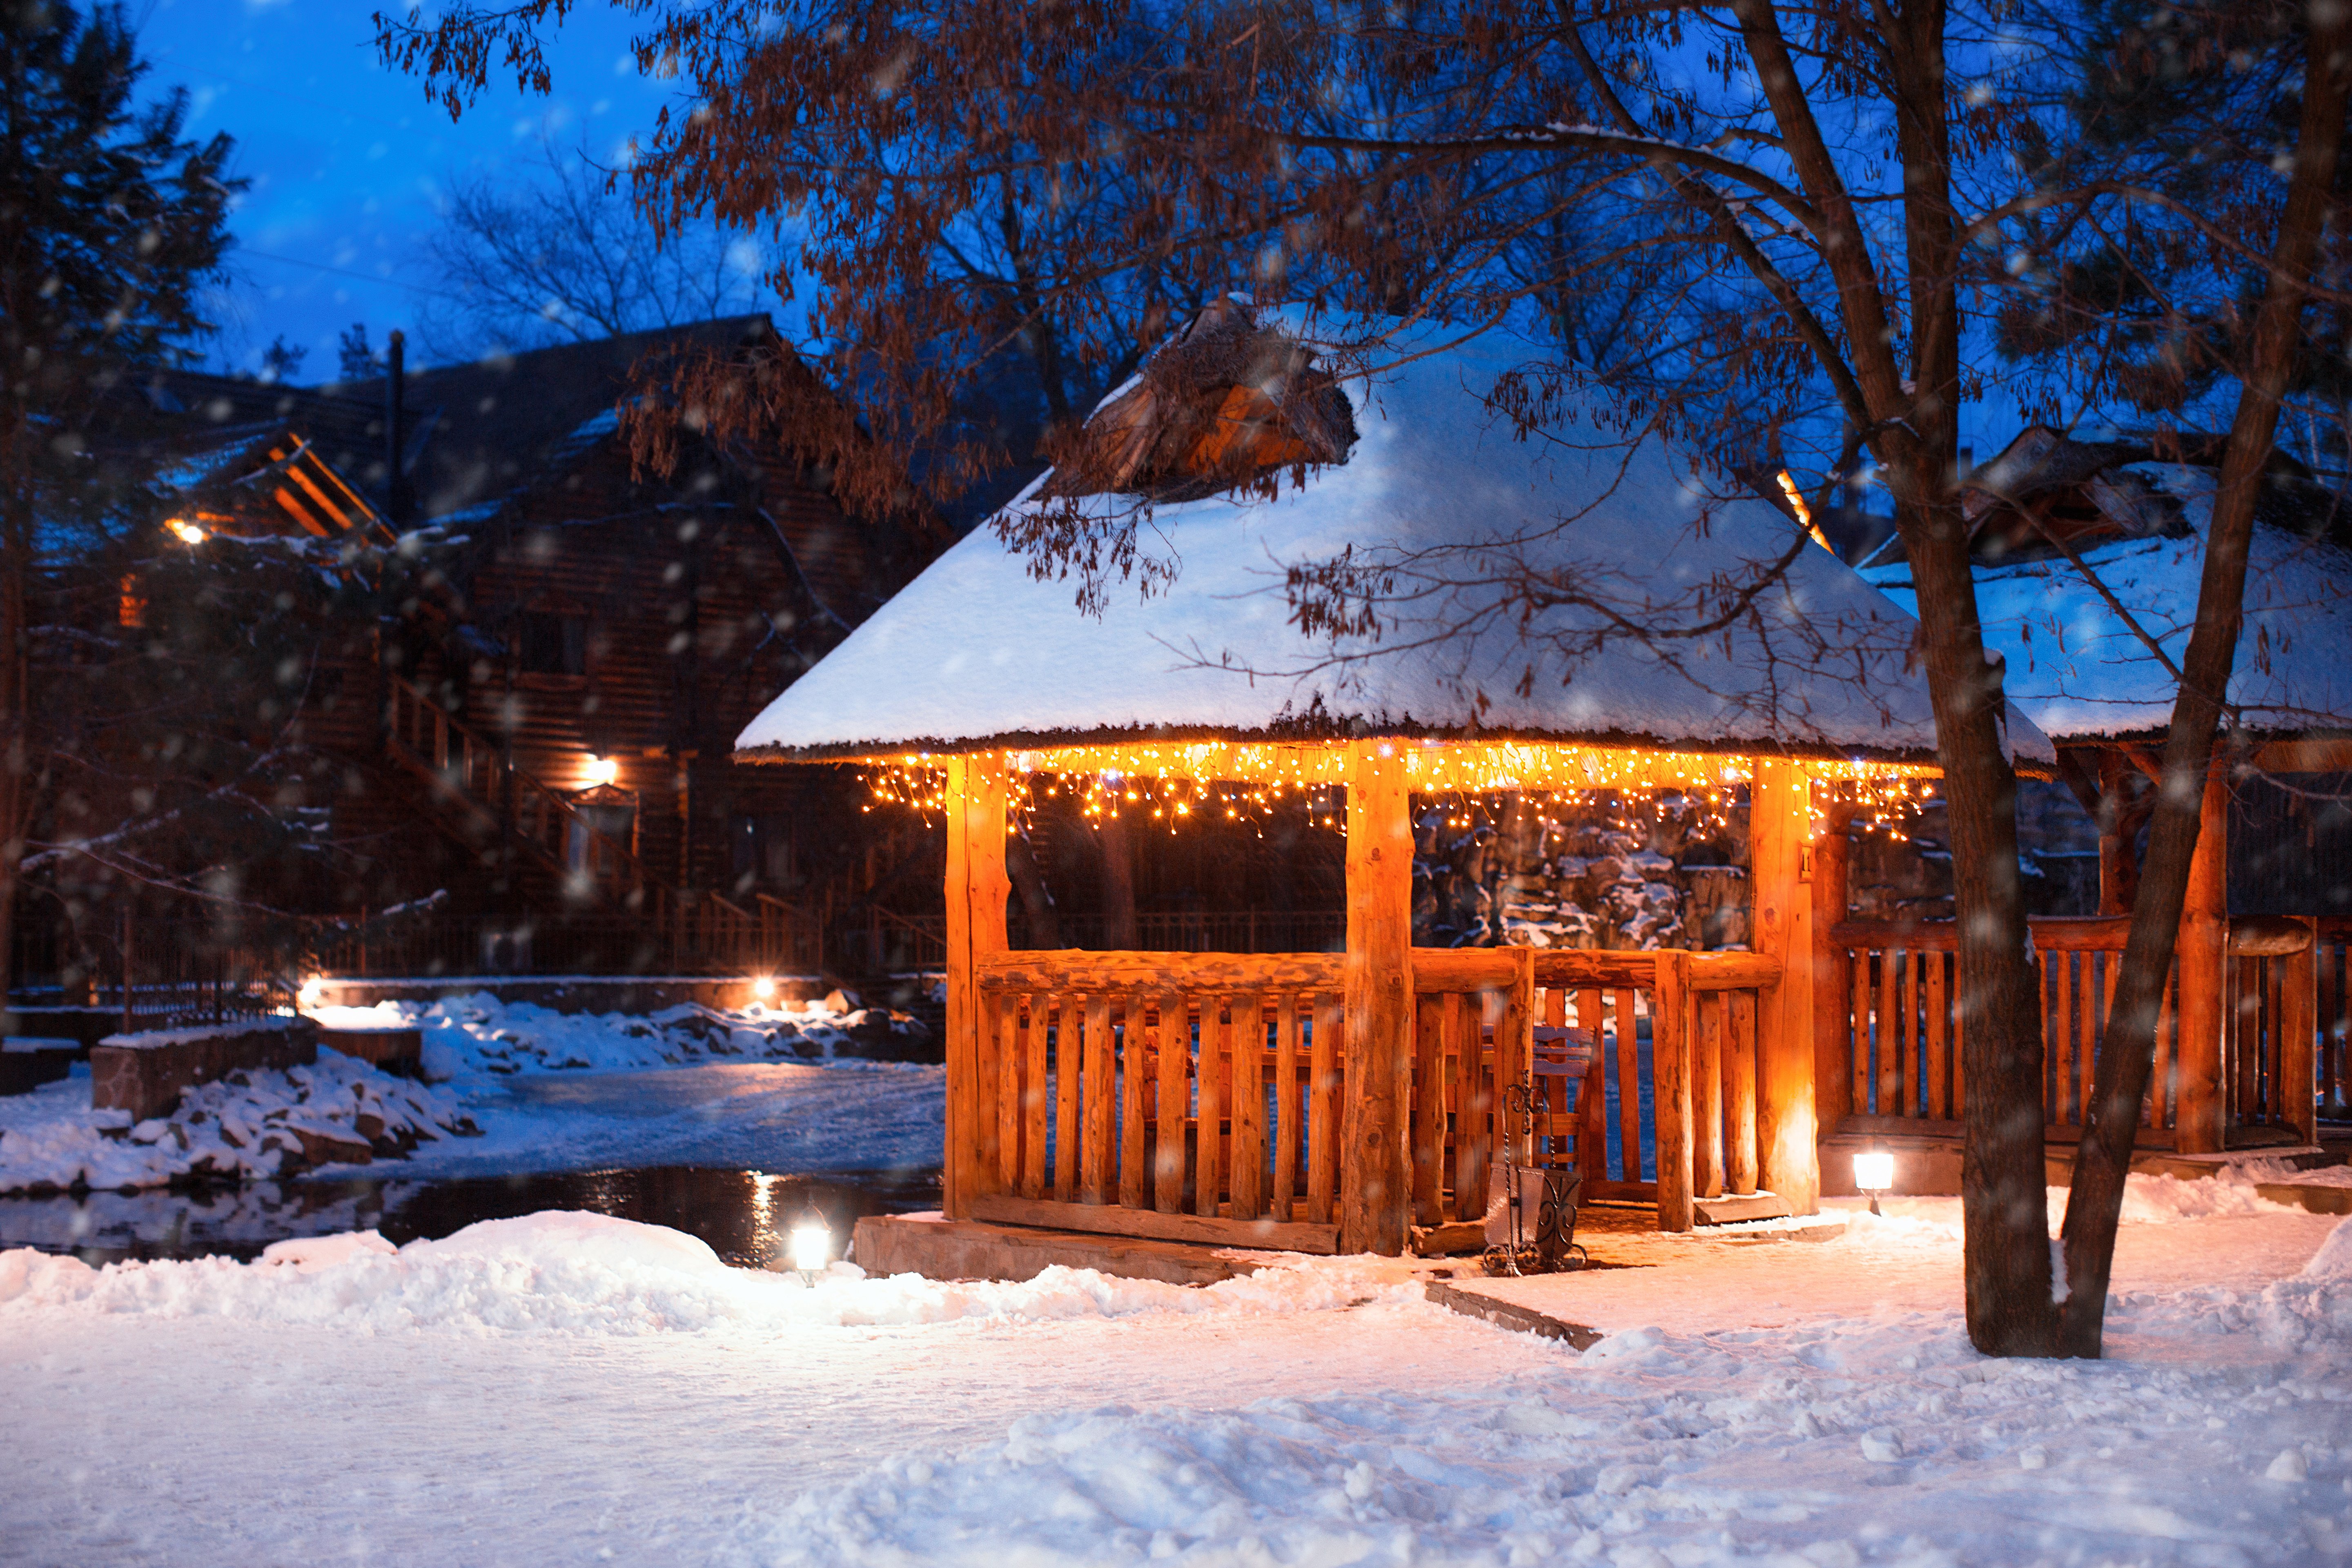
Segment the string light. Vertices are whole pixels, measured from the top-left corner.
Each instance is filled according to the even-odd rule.
[[[1001,753],[1013,784],[1010,807],[1027,821],[1045,801],[1068,796],[1089,825],[1130,819],[1174,832],[1192,820],[1246,822],[1262,830],[1273,816],[1301,811],[1310,824],[1345,834],[1344,788],[1350,759],[1344,744],[1197,741],[1049,748]],[[1628,810],[1666,802],[1700,811],[1719,830],[1763,758],[1752,755],[1523,742],[1452,742],[1434,740],[1390,742],[1402,758],[1412,794],[1447,799],[1448,826],[1470,826],[1475,801],[1512,795],[1552,806],[1609,795]],[[1937,768],[1862,759],[1806,759],[1800,765],[1815,783],[1812,838],[1826,827],[1828,805],[1847,806],[1856,828],[1902,838],[1906,826],[1933,796]],[[872,797],[863,810],[892,805],[927,816],[947,805],[945,755],[910,753],[870,762],[860,775]]]

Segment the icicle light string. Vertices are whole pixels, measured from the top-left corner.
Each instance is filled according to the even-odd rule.
[[[1089,824],[1130,817],[1173,831],[1195,820],[1247,822],[1261,833],[1275,815],[1303,807],[1307,822],[1345,834],[1344,787],[1349,760],[1343,746],[1204,742],[1016,752],[1003,756],[1015,785],[1011,805],[1026,824],[1046,801],[1068,796]],[[1402,755],[1412,793],[1442,805],[1448,826],[1469,827],[1479,810],[1494,811],[1507,795],[1544,811],[1548,831],[1559,824],[1545,808],[1589,808],[1605,798],[1618,810],[1696,810],[1718,830],[1757,767],[1753,756],[1514,743],[1380,742],[1383,755]],[[1811,814],[1813,838],[1826,829],[1828,804],[1849,807],[1856,827],[1898,838],[1934,794],[1934,768],[1856,760],[1805,762],[1805,771],[1819,784]],[[928,815],[946,809],[945,757],[911,753],[861,771],[872,801]]]

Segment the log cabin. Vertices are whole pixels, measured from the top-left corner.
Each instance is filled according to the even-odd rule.
[[[2326,1121],[2351,1118],[2345,1051],[2352,1014],[2345,971],[2352,916],[2352,512],[2283,451],[2267,463],[2256,508],[2241,636],[2228,698],[2236,728],[2207,780],[2200,841],[2141,1144],[2191,1154],[2315,1144]],[[2005,658],[2007,694],[2056,745],[2060,777],[2099,826],[2099,917],[2035,921],[2046,1021],[2046,1116],[2055,1150],[2078,1135],[2126,929],[2177,682],[2173,669],[2193,626],[2222,438],[2180,433],[2089,443],[2036,425],[1969,475],[1962,492],[1987,641]],[[1845,1037],[1891,1037],[1896,1047],[1875,1061],[1851,1058],[1852,1131],[1956,1150],[1955,1111],[1924,1094],[1906,1045],[1948,1005],[1948,929],[1873,921],[1844,922],[1828,959],[1853,996]],[[1861,571],[1907,610],[1913,588],[1899,541],[1889,540]]]
[[[1096,413],[1074,457],[944,555],[745,728],[736,755],[761,765],[856,760],[944,813],[948,1098],[944,1184],[947,1221],[1002,1221],[1085,1233],[1393,1254],[1478,1237],[1507,1140],[1501,1099],[1545,1041],[1580,1028],[1594,1055],[1572,1098],[1560,1084],[1524,1158],[1573,1166],[1589,1194],[1654,1204],[1659,1226],[1813,1210],[1822,1185],[1819,1140],[1848,1106],[1816,1023],[1844,1015],[1815,979],[1822,930],[1841,913],[1813,838],[1816,809],[1932,774],[1936,744],[1924,682],[1906,669],[1911,618],[1761,501],[1734,493],[1654,437],[1557,387],[1558,418],[1526,438],[1496,406],[1521,357],[1499,332],[1457,343],[1437,329],[1395,329],[1374,371],[1353,366],[1306,315],[1226,302],[1203,312]],[[1412,944],[1414,804],[1455,794],[1605,790],[1748,797],[1755,916],[1747,952],[1436,949]],[[1270,953],[1015,950],[1009,945],[1007,834],[1041,787],[1084,795],[1091,813],[1207,816],[1305,795],[1344,828],[1345,951]],[[1088,536],[1138,541],[1132,582],[1090,582],[1025,546]],[[2008,732],[2021,766],[2055,760],[2032,725],[2012,714]],[[1748,615],[1719,616],[1724,595],[1753,591]],[[1716,623],[1704,639],[1672,635],[1696,619]]]
[[[387,374],[374,382],[300,388],[170,372],[141,389],[140,436],[168,452],[177,507],[170,527],[186,549],[226,549],[284,537],[429,557],[420,593],[370,626],[314,681],[301,739],[348,764],[331,800],[331,840],[363,864],[335,910],[360,934],[317,957],[329,967],[408,973],[821,964],[804,903],[858,820],[858,798],[845,777],[740,768],[730,756],[731,736],[945,542],[921,514],[854,519],[836,505],[822,475],[786,453],[689,438],[667,475],[635,466],[617,413],[663,356],[790,354],[761,315],[407,371],[395,341]],[[368,913],[430,900],[432,916],[385,924]]]

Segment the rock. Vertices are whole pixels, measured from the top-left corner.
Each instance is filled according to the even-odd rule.
[[[2265,1478],[2273,1481],[2299,1482],[2308,1479],[2308,1463],[2299,1449],[2287,1448],[2282,1450],[2266,1469]]]
[[[1860,1439],[1861,1452],[1865,1460],[1875,1463],[1893,1463],[1904,1458],[1904,1448],[1899,1434],[1890,1429],[1879,1429],[1864,1434]]]
[[[301,1156],[305,1163],[313,1166],[334,1163],[370,1163],[374,1152],[370,1144],[354,1139],[321,1133],[306,1128],[293,1127],[288,1130],[299,1141]]]

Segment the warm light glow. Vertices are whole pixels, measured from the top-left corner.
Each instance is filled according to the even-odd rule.
[[[323,997],[323,978],[315,975],[305,978],[298,992],[298,1005],[300,1009],[307,1010],[320,1005]]]
[[[771,977],[761,976],[754,980],[752,989],[755,998],[763,1003],[770,1001],[775,996],[775,983]]]
[[[1894,1181],[1894,1156],[1889,1151],[1873,1150],[1855,1153],[1853,1157],[1853,1178],[1857,1189],[1865,1193],[1874,1194],[1890,1190]]]
[[[166,528],[184,542],[191,545],[202,544],[208,535],[204,529],[184,519],[174,518],[166,521]]]
[[[1826,550],[1832,549],[1828,540],[1814,521],[1808,504],[1790,473],[1784,468],[1777,476],[1780,487],[1801,522],[1816,543]]]
[[[806,1274],[814,1274],[824,1270],[830,1262],[831,1238],[829,1229],[820,1218],[811,1214],[795,1225],[789,1237],[789,1248],[793,1268]]]
[[[587,758],[583,773],[591,786],[608,786],[616,784],[619,769],[619,760],[613,757],[599,757],[593,754]]]

